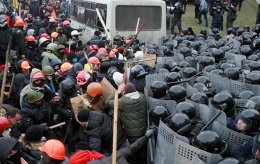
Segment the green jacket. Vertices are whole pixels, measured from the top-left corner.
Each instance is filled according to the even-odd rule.
[[[50,61],[54,59],[60,62],[62,61],[54,54],[47,52],[43,52],[41,56],[42,56],[42,60],[41,65],[42,63],[42,68],[44,68],[46,66],[50,66]]]
[[[143,94],[139,92],[135,92],[140,94],[140,97],[136,99],[132,99],[126,96],[121,97],[118,101],[119,117],[120,120],[126,132],[127,137],[128,136],[140,136],[145,134],[147,127],[147,115],[146,100],[144,94]],[[114,109],[114,95],[112,95],[107,99],[106,103],[108,107]]]

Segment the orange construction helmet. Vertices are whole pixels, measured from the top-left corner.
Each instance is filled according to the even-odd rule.
[[[44,38],[49,39],[50,37],[47,33],[43,33],[42,35],[41,33],[41,38]]]
[[[36,40],[34,36],[27,36],[26,35],[25,40],[26,43],[31,42],[36,42]]]
[[[108,53],[107,49],[102,47],[103,48],[99,48],[98,51],[98,53],[104,53],[108,54]]]
[[[22,19],[18,19],[17,21],[16,19],[15,25],[18,27],[23,27],[25,24],[23,20]]]
[[[10,127],[10,123],[8,119],[5,117],[0,117],[0,136],[4,131],[4,130]]]
[[[33,79],[44,79],[44,75],[43,75],[42,71],[41,71],[34,73],[32,76]]]
[[[93,57],[89,58],[88,62],[91,64],[99,64],[100,63],[98,58],[96,57]]]
[[[89,84],[87,88],[87,94],[91,96],[92,97],[96,97],[98,95],[102,94],[103,90],[103,89],[102,85],[97,82],[93,82]]]
[[[40,151],[44,152],[51,158],[62,161],[65,160],[66,156],[65,155],[65,148],[64,144],[60,141],[55,139],[51,139],[46,142],[40,147],[39,148]]]
[[[68,62],[66,62],[62,64],[60,68],[60,70],[63,74],[64,73],[73,67],[73,65]]]
[[[27,61],[23,61],[21,64],[21,68],[24,69],[30,69],[31,67]]]
[[[51,35],[52,38],[57,38],[59,34],[56,32],[52,32]]]
[[[117,55],[115,54],[119,51],[115,48],[113,49],[109,52],[109,58],[113,58]]]

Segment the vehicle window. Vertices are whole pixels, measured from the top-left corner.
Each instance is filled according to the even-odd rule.
[[[158,30],[161,28],[162,14],[162,10],[160,6],[126,6],[120,5],[116,7],[116,30],[118,31],[122,30],[133,31],[136,29],[136,23],[139,16],[140,18],[140,23],[139,28],[144,22],[145,24],[145,25],[143,29],[144,31],[153,30]]]

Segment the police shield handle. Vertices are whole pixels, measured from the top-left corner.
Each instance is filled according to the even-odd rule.
[[[111,39],[111,36],[108,31],[104,21],[102,17],[98,8],[96,8],[96,12],[103,27],[109,39]]]
[[[12,41],[12,36],[10,36],[9,39],[8,47],[6,53],[5,67],[4,72],[2,83],[1,93],[0,102],[0,109],[2,109],[3,102],[4,92],[6,81],[8,71],[9,67],[8,66],[10,53],[10,49]]]
[[[112,164],[116,164],[117,150],[117,129],[118,113],[118,94],[119,93],[115,92],[114,103],[114,115],[113,119],[114,117],[113,124],[113,144],[112,159]]]

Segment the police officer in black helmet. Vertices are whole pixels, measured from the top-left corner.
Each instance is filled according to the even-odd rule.
[[[236,158],[243,163],[250,164],[259,164],[260,162],[260,135],[259,132],[256,136],[250,139],[246,142],[244,144],[240,145],[233,151],[231,151],[231,156]]]
[[[130,78],[129,78],[131,83],[132,83],[136,86],[136,90],[139,92],[145,93],[144,92],[144,88],[146,83],[145,80],[145,76],[148,74],[142,65],[138,64],[134,66],[130,69]]]

